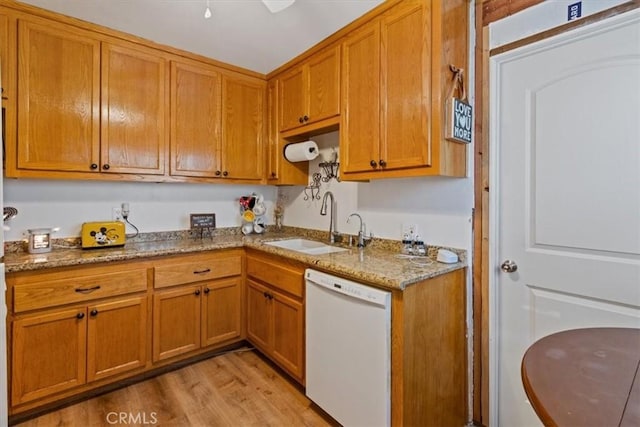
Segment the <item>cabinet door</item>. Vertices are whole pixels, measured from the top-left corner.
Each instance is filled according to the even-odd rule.
[[[2,116],[2,138],[6,152],[6,164],[7,176],[11,176],[15,169],[16,165],[17,123],[16,124],[17,104],[16,89],[17,81],[16,77],[17,67],[16,42],[17,32],[17,20],[12,16],[5,15],[3,10],[0,10],[0,73]]]
[[[247,281],[247,337],[253,344],[268,353],[271,351],[272,341],[272,314],[270,301],[268,297],[269,293],[269,289],[249,279]]]
[[[216,177],[221,176],[220,151],[221,95],[221,77],[217,70],[212,67],[172,62],[171,75],[171,175],[182,176]]]
[[[13,323],[12,375],[11,406],[13,406],[78,386],[86,383],[86,308],[82,307],[50,312],[17,319]]]
[[[304,93],[307,88],[304,82],[304,75],[302,67],[298,67],[280,77],[279,82],[279,127],[280,131],[284,131],[300,126],[305,123],[303,118],[306,113],[306,106]]]
[[[271,298],[269,298],[271,305],[273,320],[273,359],[300,381],[304,376],[304,368],[303,364],[304,354],[304,338],[303,307],[301,303],[276,292],[270,291]]]
[[[104,42],[102,52],[102,99],[101,172],[154,174],[163,175],[165,168],[165,151],[168,134],[165,130],[168,116],[167,61],[156,51],[149,49],[133,48],[127,44],[117,45]]]
[[[372,171],[376,169],[380,156],[379,150],[380,130],[380,28],[379,20],[375,20],[348,36],[343,43],[342,80],[343,110],[341,115],[340,146],[341,169],[343,173]]]
[[[263,178],[265,151],[264,138],[264,123],[266,119],[265,101],[266,85],[264,81],[236,76],[223,76],[222,91],[222,139],[223,177],[245,180],[261,181]]]
[[[203,347],[234,339],[240,337],[241,333],[241,277],[235,277],[229,279],[213,281],[203,286],[202,311],[202,322],[201,343]]]
[[[87,365],[87,381],[93,381],[145,366],[147,359],[147,296],[141,296],[118,301],[88,306]]]
[[[283,154],[279,149],[279,131],[277,123],[278,99],[278,80],[274,79],[268,82],[267,89],[267,111],[268,113],[267,128],[268,158],[266,171],[268,183],[273,184],[277,183],[279,176],[280,161]]]
[[[200,286],[189,286],[167,291],[157,292],[154,296],[153,319],[153,361],[155,362],[198,349],[200,345],[200,309],[201,291]]]
[[[430,34],[431,26],[427,9],[422,1],[410,0],[399,4],[388,12],[381,20],[381,64],[383,72],[381,76],[381,150],[378,164],[386,163],[385,169],[396,169],[430,165],[430,155],[429,130],[431,126],[429,114],[430,90]]]
[[[309,119],[305,123],[311,123],[335,116],[340,115],[340,46],[338,45],[315,55],[310,59],[307,65],[308,81],[308,87],[305,88],[308,99],[308,106],[306,110]]]
[[[18,30],[19,68],[18,130],[19,137],[17,158],[18,168],[27,169],[88,172],[97,169],[99,161],[100,125],[100,41],[91,38],[91,33],[69,28],[60,24],[50,23],[46,25],[20,20]]]
[[[6,100],[11,100],[15,101],[15,52],[16,30],[15,28],[16,22],[15,18],[6,15],[4,11],[0,10],[0,68],[2,103],[4,105]]]

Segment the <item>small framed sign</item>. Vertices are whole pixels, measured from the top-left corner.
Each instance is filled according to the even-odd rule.
[[[190,229],[203,229],[205,228],[212,229],[216,228],[215,213],[207,213],[205,214],[190,214]]]
[[[453,65],[448,66],[453,74],[452,86],[446,101],[445,114],[446,121],[445,132],[445,139],[453,141],[468,144],[472,142],[473,126],[473,108],[467,101],[466,92],[464,86],[464,70],[456,67]],[[457,90],[459,97],[453,96]]]
[[[465,101],[456,98],[452,98],[447,101],[447,118],[446,139],[463,143],[471,143],[472,139],[472,133],[473,119],[472,117],[473,107]]]

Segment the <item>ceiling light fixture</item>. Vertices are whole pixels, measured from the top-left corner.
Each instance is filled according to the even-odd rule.
[[[275,13],[279,12],[292,5],[295,1],[296,0],[261,0],[270,11],[271,13]]]
[[[206,0],[206,7],[204,15],[205,20],[206,19],[210,19],[212,16],[212,12],[211,12],[209,0]]]

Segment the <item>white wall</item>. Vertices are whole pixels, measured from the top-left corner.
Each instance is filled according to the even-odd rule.
[[[471,178],[423,177],[406,179],[389,179],[373,181],[367,183],[339,182],[332,180],[327,183],[321,182],[320,197],[328,190],[334,194],[337,204],[337,227],[340,232],[354,234],[358,232],[358,222],[346,223],[349,213],[359,212],[367,226],[367,232],[372,231],[374,236],[397,240],[402,239],[402,223],[417,224],[419,233],[426,243],[449,246],[471,250],[472,243],[471,222],[473,203],[473,185]],[[283,224],[297,227],[329,230],[329,217],[320,215],[322,200],[304,200],[304,186],[280,187],[279,197],[284,200],[285,211]],[[313,138],[320,146],[320,157],[310,162],[310,175],[320,169],[318,165],[321,161],[331,159],[332,149],[338,150],[339,136],[338,131]]]
[[[128,202],[130,206],[129,220],[143,232],[171,231],[189,229],[189,213],[216,213],[217,227],[233,227],[241,224],[237,199],[254,191],[264,195],[268,207],[267,218],[271,224],[272,210],[276,195],[276,187],[217,184],[111,182],[89,181],[60,181],[16,179],[4,179],[4,206],[15,206],[19,212],[17,217],[7,222],[10,228],[5,234],[5,241],[22,240],[27,229],[42,227],[61,227],[55,237],[70,237],[79,236],[82,222],[112,220],[112,207],[120,207],[122,202]]]

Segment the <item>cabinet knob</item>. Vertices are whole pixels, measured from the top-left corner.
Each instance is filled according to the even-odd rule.
[[[77,319],[83,319],[85,317],[85,313],[81,312],[82,313],[78,313],[76,316]]]
[[[91,310],[90,314],[92,317],[96,317],[98,314],[98,310],[96,309],[92,309],[94,310]]]
[[[195,295],[198,296],[202,293],[201,292],[199,289],[195,291]]]
[[[92,163],[90,166],[90,167],[92,170],[96,170],[98,167],[99,166],[95,163]]]
[[[379,163],[380,167],[386,167],[387,163],[382,159],[380,159]]]
[[[223,171],[222,174],[225,178],[227,176],[229,175],[228,171]]]
[[[276,177],[276,173],[275,172],[271,172],[271,177],[274,178]]]
[[[303,123],[304,121],[303,117],[299,117],[299,123]]]
[[[377,166],[377,164],[375,160],[371,160],[370,163],[371,167],[376,168]]]
[[[110,165],[108,164],[104,164],[102,168],[105,170],[109,170],[110,169]]]
[[[303,118],[304,122],[307,122],[309,119],[309,117],[305,115]]]
[[[218,169],[215,173],[216,176],[220,176],[221,175],[221,171],[219,170]]]
[[[206,294],[209,294],[210,292],[210,290],[207,286],[204,290],[205,295]]]

